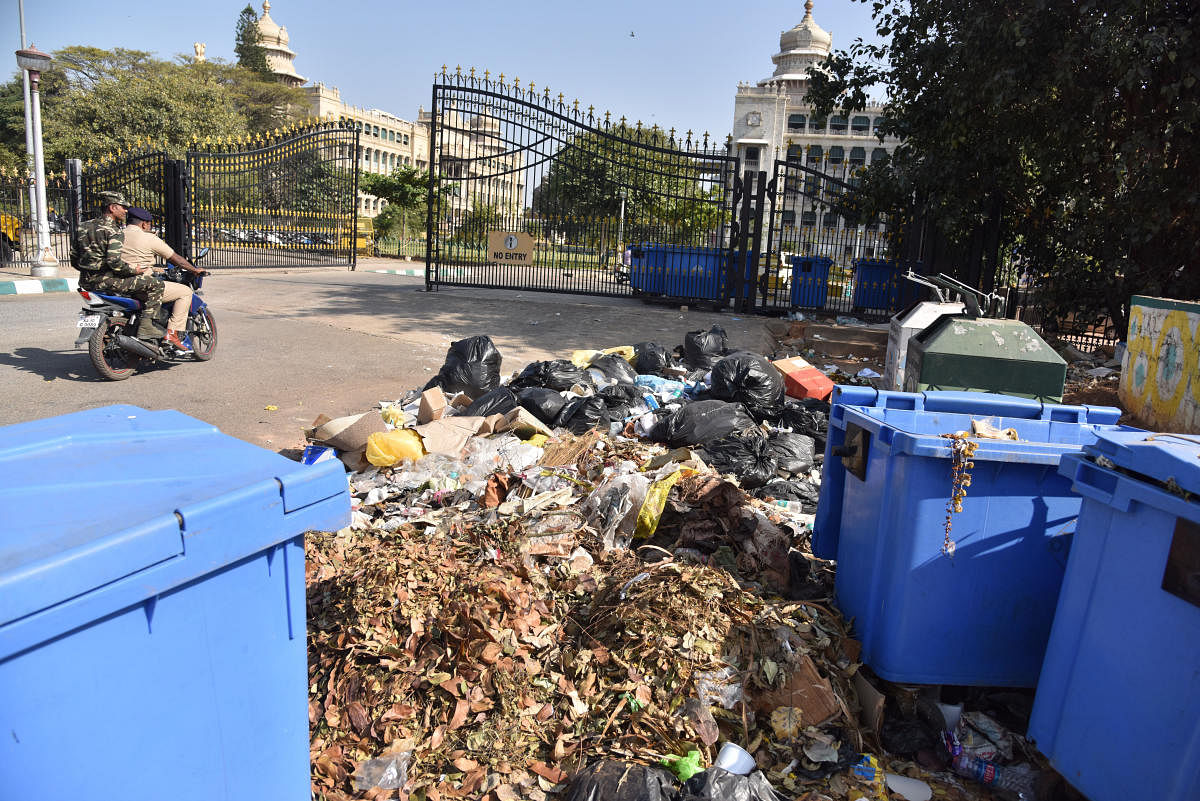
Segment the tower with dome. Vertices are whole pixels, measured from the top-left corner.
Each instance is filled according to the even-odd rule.
[[[778,52],[771,57],[775,67],[772,75],[753,84],[739,83],[735,97],[732,139],[735,150],[745,168],[772,171],[775,159],[802,160],[806,165],[839,171],[868,164],[894,149],[898,141],[890,137],[881,143],[875,134],[883,120],[883,109],[878,104],[848,116],[837,114],[824,118],[816,116],[805,99],[811,75],[832,51],[832,35],[817,24],[813,16],[813,1],[807,0],[803,19],[794,27],[781,33]]]
[[[260,44],[264,50],[269,69],[282,83],[294,87],[302,87],[307,80],[296,72],[294,64],[296,53],[289,48],[289,37],[286,27],[281,26],[270,17],[270,0],[264,0],[262,6],[263,12],[257,23],[260,39]]]

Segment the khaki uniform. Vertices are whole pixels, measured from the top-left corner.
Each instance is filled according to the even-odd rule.
[[[128,224],[124,230],[124,239],[121,259],[134,267],[154,267],[156,256],[166,261],[174,255],[174,250],[155,234],[145,231],[136,224]],[[186,321],[191,305],[193,293],[192,289],[182,284],[171,281],[162,281],[163,287],[162,302],[173,303],[171,316],[166,326],[171,330],[182,332],[186,330]]]

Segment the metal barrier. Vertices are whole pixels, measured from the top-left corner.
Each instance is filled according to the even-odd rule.
[[[33,226],[29,190],[31,183],[21,172],[0,172],[0,265],[8,265],[17,262],[30,262],[37,255],[37,233]],[[70,255],[70,227],[71,187],[65,175],[48,175],[46,181],[47,205],[50,233],[50,244],[55,257],[61,262],[68,263]]]

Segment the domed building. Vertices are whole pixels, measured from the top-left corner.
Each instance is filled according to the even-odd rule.
[[[883,121],[883,108],[876,105],[849,116],[833,115],[826,118],[816,116],[805,99],[811,75],[832,51],[832,34],[821,28],[812,17],[813,2],[805,2],[805,16],[796,26],[781,33],[778,52],[771,57],[775,67],[772,75],[754,84],[740,83],[736,92],[732,139],[743,169],[758,169],[773,174],[775,159],[802,159],[805,164],[837,173],[870,163],[894,149],[899,140],[889,137],[881,143],[875,135]]]
[[[263,13],[257,23],[260,36],[260,43],[264,50],[268,67],[281,82],[291,87],[301,87],[307,80],[297,73],[293,64],[296,54],[289,47],[289,36],[285,27],[281,26],[270,17],[270,0],[263,0]]]

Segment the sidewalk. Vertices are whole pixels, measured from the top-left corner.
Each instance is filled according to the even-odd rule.
[[[38,294],[54,292],[74,292],[78,285],[78,272],[67,263],[60,263],[56,270],[56,277],[44,278],[31,277],[32,264],[24,261],[13,261],[0,265],[0,296]]]

